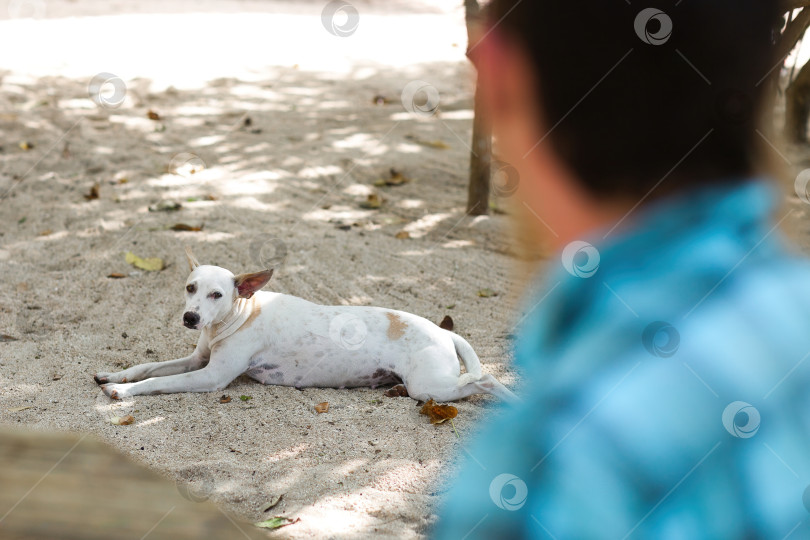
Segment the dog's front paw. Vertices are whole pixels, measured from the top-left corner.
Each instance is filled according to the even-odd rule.
[[[102,384],[101,388],[105,395],[113,399],[119,400],[130,396],[129,390],[130,386],[129,384],[121,384],[109,383],[107,384]]]
[[[126,371],[121,371],[113,373],[101,372],[94,374],[94,379],[97,384],[101,385],[109,383],[126,383],[127,381]]]

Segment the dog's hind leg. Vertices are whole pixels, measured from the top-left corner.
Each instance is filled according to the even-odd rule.
[[[515,402],[520,399],[490,374],[484,374],[476,381],[459,384],[460,377],[446,376],[426,380],[406,381],[407,391],[412,398],[419,400],[433,399],[440,402],[453,401],[479,393],[488,393],[508,402]]]

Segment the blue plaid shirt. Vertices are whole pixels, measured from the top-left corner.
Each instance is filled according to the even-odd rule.
[[[565,250],[537,295],[528,304],[515,349],[515,360],[524,377],[523,402],[496,413],[466,452],[465,466],[446,498],[434,538],[679,539],[810,538],[810,265],[807,260],[791,253],[776,224],[789,213],[777,205],[780,194],[765,182],[755,181],[740,185],[706,187],[650,204],[629,215],[634,225],[600,233]]]

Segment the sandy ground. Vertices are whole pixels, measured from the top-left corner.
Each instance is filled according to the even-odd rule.
[[[182,246],[191,245],[201,261],[242,272],[273,264],[277,272],[268,288],[327,304],[380,305],[414,312],[438,323],[447,314],[480,354],[485,370],[512,387],[518,378],[509,366],[508,338],[517,317],[511,299],[515,289],[503,216],[473,219],[464,216],[472,87],[465,57],[463,15],[454,2],[356,2],[361,24],[351,37],[332,36],[321,23],[322,2],[53,1],[0,3],[0,332],[18,340],[0,343],[0,424],[93,433],[133,458],[173,479],[189,482],[198,497],[209,497],[230,513],[251,522],[276,514],[302,519],[275,534],[288,538],[424,537],[449,478],[479,422],[495,413],[495,399],[479,395],[459,402],[455,425],[430,425],[411,398],[385,398],[381,389],[331,390],[264,386],[242,376],[225,389],[232,402],[220,404],[220,393],[153,396],[112,404],[93,383],[92,373],[187,355],[198,336],[181,325],[183,283],[187,274]],[[440,114],[428,118],[410,112],[401,104],[401,91],[413,80],[427,80],[440,95]],[[101,71],[114,74],[127,84],[124,101],[119,108],[99,107],[88,98],[89,79]],[[124,262],[126,251],[167,261],[163,272],[142,272]],[[374,187],[393,167],[412,181],[400,186]],[[163,201],[181,202],[181,210],[150,213],[148,207]],[[385,199],[380,210],[359,207],[372,191]],[[133,426],[113,426],[109,418],[129,414],[137,418]],[[169,230],[176,223],[205,227],[199,233]],[[268,501],[283,493],[283,499],[270,513],[261,512]],[[316,414],[314,404],[329,401],[329,413]],[[479,297],[481,289],[492,289],[498,296]],[[96,184],[99,198],[85,200]]]

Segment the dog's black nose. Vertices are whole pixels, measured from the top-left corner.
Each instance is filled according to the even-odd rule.
[[[196,313],[192,312],[186,312],[183,316],[183,321],[185,326],[189,328],[194,328],[198,324],[200,320],[200,316]]]

